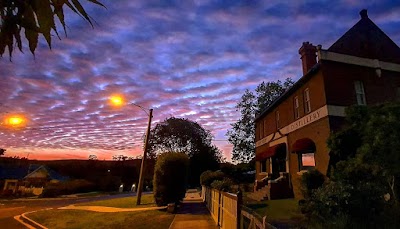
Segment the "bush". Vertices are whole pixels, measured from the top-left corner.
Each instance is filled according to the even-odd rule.
[[[303,174],[301,178],[301,190],[303,194],[303,195],[307,200],[307,198],[311,198],[313,192],[319,188],[323,185],[325,181],[325,177],[322,173],[315,169],[312,169]]]
[[[154,172],[153,187],[154,195],[157,206],[164,206],[170,203],[177,203],[183,199],[185,195],[186,191],[186,185],[187,183],[189,159],[187,155],[182,153],[164,153],[159,156],[156,163]]]
[[[302,212],[306,213],[312,224],[327,228],[389,228],[384,225],[389,225],[395,218],[395,208],[390,208],[390,202],[384,201],[384,196],[389,190],[380,172],[376,171],[376,167],[366,164],[359,164],[354,160],[338,162],[335,174],[330,181],[326,182],[322,187],[316,189],[312,189],[312,194],[301,203],[301,208]]]
[[[72,194],[77,193],[81,193],[93,191],[94,187],[94,184],[88,181],[82,179],[78,179],[76,180],[70,180],[62,182],[56,183],[49,183],[44,189],[40,197],[56,197],[56,196]]]
[[[227,178],[223,178],[223,180],[214,180],[211,185],[212,188],[222,191],[226,191],[227,192],[231,191],[233,183],[233,181],[231,179]]]
[[[200,177],[200,181],[201,185],[207,186],[210,187],[213,182],[217,180],[221,181],[222,180],[224,179],[225,175],[223,172],[219,171],[211,172],[213,171],[208,170],[204,172],[203,172]]]

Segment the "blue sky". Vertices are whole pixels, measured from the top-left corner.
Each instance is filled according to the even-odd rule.
[[[142,153],[143,136],[147,122],[147,115],[137,107],[127,106],[116,109],[108,106],[107,99],[112,93],[124,94],[127,100],[154,110],[153,126],[158,122],[172,116],[186,118],[196,121],[215,135],[216,144],[229,160],[232,147],[226,140],[226,132],[239,116],[234,107],[246,89],[253,89],[263,81],[274,81],[290,77],[296,80],[301,76],[301,62],[298,50],[305,40],[326,49],[360,19],[359,10],[368,9],[369,17],[396,43],[400,45],[400,4],[395,1],[359,1],[353,0],[329,1],[190,0],[186,1],[160,0],[102,0],[107,9],[89,4],[84,4],[95,23],[93,30],[88,23],[78,16],[68,12],[66,16],[67,26],[67,38],[61,32],[61,41],[54,35],[52,51],[48,49],[42,37],[34,59],[26,46],[23,53],[16,51],[11,63],[6,55],[0,61],[0,93],[3,116],[13,113],[23,114],[30,120],[26,129],[12,130],[0,128],[0,147],[8,149],[6,154],[50,159],[73,158],[87,158],[89,154],[95,154],[101,159],[109,159],[116,154],[135,156]]]

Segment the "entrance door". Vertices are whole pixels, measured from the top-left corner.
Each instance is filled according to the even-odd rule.
[[[282,150],[280,150],[271,158],[272,160],[272,178],[275,179],[279,177],[279,173],[282,172],[286,172],[286,149]]]

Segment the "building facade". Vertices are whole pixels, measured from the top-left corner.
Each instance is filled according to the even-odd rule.
[[[329,158],[329,150],[325,144],[332,131],[339,130],[344,123],[345,108],[352,105],[370,105],[400,100],[400,48],[380,29],[369,19],[366,10],[360,11],[361,19],[329,48],[325,50],[320,45],[315,46],[308,42],[304,42],[299,50],[302,62],[303,76],[286,92],[256,118],[256,177],[255,192],[264,192],[265,197],[272,199],[289,197],[293,196],[297,198],[301,198],[300,185],[301,176],[311,168],[315,168],[324,174],[328,172]]]

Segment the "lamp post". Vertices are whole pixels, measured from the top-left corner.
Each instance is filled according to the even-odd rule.
[[[138,186],[137,197],[137,201],[136,205],[140,205],[143,186],[144,176],[145,162],[147,155],[148,146],[148,142],[150,137],[150,132],[152,115],[153,109],[149,109],[148,120],[147,132],[146,133],[144,149],[141,165],[140,170],[139,181]]]
[[[150,134],[151,124],[153,109],[149,109],[148,113],[147,110],[143,107],[139,105],[134,103],[129,103],[143,110],[148,116],[148,124],[145,138],[145,142],[142,160],[140,170],[138,187],[137,194],[137,201],[136,205],[140,205],[143,187],[144,177],[145,165],[145,161],[147,157],[148,145]],[[119,96],[111,96],[110,99],[111,103],[117,106],[120,106],[124,104],[124,100],[123,97]]]

